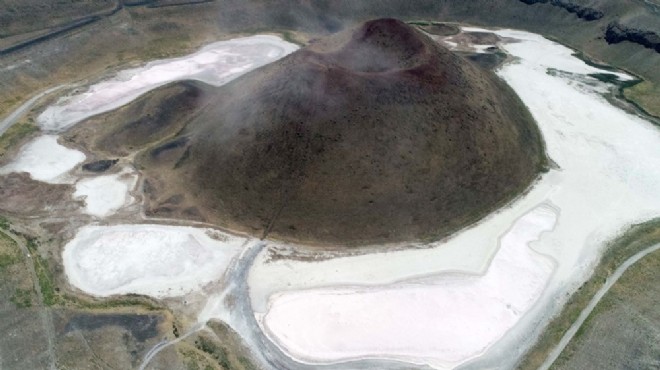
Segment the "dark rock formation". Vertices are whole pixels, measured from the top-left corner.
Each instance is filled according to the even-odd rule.
[[[660,53],[660,35],[650,31],[633,28],[621,24],[617,22],[613,22],[608,25],[605,35],[606,41],[610,44],[614,44],[627,41],[639,44],[647,48],[655,50],[656,52]]]
[[[592,8],[579,5],[566,0],[519,0],[522,2],[529,5],[540,3],[546,4],[550,4],[564,9],[571,13],[573,13],[580,18],[587,21],[591,21],[600,19],[605,15],[602,11]]]
[[[86,171],[93,172],[104,172],[106,171],[111,167],[119,161],[116,159],[110,160],[106,159],[104,160],[100,160],[83,164],[82,169]]]

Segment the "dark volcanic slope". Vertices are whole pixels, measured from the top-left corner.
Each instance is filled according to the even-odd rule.
[[[372,21],[315,43],[275,63],[255,71],[218,90],[213,102],[172,141],[179,143],[175,155],[163,155],[162,147],[153,149],[143,161],[152,179],[149,184],[165,184],[160,188],[170,190],[176,183],[194,197],[208,219],[232,227],[285,239],[329,243],[362,244],[372,242],[416,240],[443,236],[481,217],[525,188],[545,164],[542,140],[531,117],[512,91],[502,81],[441,47],[416,30],[396,19]]]
[[[207,95],[213,92],[213,87],[197,81],[179,81],[157,88],[140,97],[131,103],[115,110],[94,116],[63,134],[67,140],[74,141],[91,151],[113,157],[124,157],[135,150],[163,140],[176,134],[183,128],[206,103]]]

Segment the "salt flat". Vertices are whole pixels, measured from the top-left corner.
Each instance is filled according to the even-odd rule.
[[[131,293],[142,294],[158,298],[180,296],[200,289],[206,284],[221,278],[226,268],[237,253],[241,250],[244,240],[212,229],[158,225],[117,225],[113,226],[87,226],[80,229],[74,238],[65,247],[63,253],[63,265],[70,284],[87,293],[98,296],[106,296]]]
[[[132,202],[134,199],[129,193],[135,186],[137,182],[137,175],[125,170],[116,174],[85,178],[78,181],[75,185],[76,189],[73,195],[76,198],[83,198],[85,202],[85,212],[93,216],[102,217],[110,215],[122,207]]]
[[[268,335],[297,358],[312,362],[354,358],[390,358],[429,363],[439,367],[447,367],[480,353],[506,333],[540,296],[553,270],[552,260],[531,250],[528,244],[553,228],[558,215],[551,207],[542,205],[523,215],[501,239],[501,246],[484,276],[450,274],[439,276],[420,282],[409,282],[369,288],[362,287],[307,290],[281,293],[271,297],[268,311],[262,321]]]
[[[660,215],[660,199],[657,195],[660,181],[660,131],[647,121],[612,106],[600,94],[607,86],[587,74],[607,72],[590,66],[572,55],[572,50],[531,33],[499,29],[498,35],[520,40],[499,45],[516,59],[497,71],[517,92],[537,121],[546,141],[548,155],[559,167],[543,175],[531,190],[508,206],[445,241],[429,244],[420,248],[311,262],[269,258],[271,251],[292,249],[284,244],[264,251],[255,263],[250,274],[250,289],[253,305],[258,317],[264,317],[272,338],[293,357],[302,361],[339,362],[361,356],[376,358],[396,358],[386,335],[356,352],[337,343],[324,343],[295,332],[303,327],[313,328],[321,324],[330,338],[335,330],[345,334],[344,342],[358,343],[377,327],[386,333],[402,327],[396,320],[380,320],[391,313],[380,311],[390,308],[383,296],[415,297],[415,311],[408,316],[392,316],[415,326],[429,325],[439,331],[448,329],[433,321],[433,315],[421,315],[423,306],[432,311],[438,299],[434,294],[415,295],[421,284],[433,286],[442,274],[488,274],[497,256],[497,241],[526,213],[542,204],[552,204],[558,216],[555,228],[532,245],[533,249],[556,260],[556,267],[545,288],[516,318],[502,338],[484,348],[482,343],[473,342],[469,331],[453,340],[463,342],[462,352],[438,351],[434,358],[428,359],[425,344],[413,339],[400,344],[407,352],[399,352],[400,358],[410,361],[431,364],[438,368],[452,368],[462,363],[477,368],[511,368],[533,340],[570,292],[586,279],[607,242],[628,226]],[[308,321],[312,314],[304,314],[296,306],[309,308],[317,298],[335,312],[324,320]],[[284,327],[288,316],[268,311],[278,307],[278,299],[284,300],[281,307],[300,313],[294,326]],[[370,297],[365,304],[369,315],[359,316],[362,320],[352,319],[358,304],[351,296]],[[515,283],[511,289],[498,292],[502,299],[525,286],[525,280]],[[457,300],[454,308],[458,310],[471,308]],[[409,294],[397,291],[411,285]],[[620,79],[630,79],[625,74],[617,73]]]
[[[497,72],[513,87],[535,117],[546,141],[548,155],[559,167],[544,174],[531,190],[508,206],[446,240],[428,244],[400,245],[401,250],[313,261],[269,259],[273,250],[285,254],[301,247],[274,243],[259,254],[248,275],[252,306],[268,336],[296,361],[335,363],[358,358],[387,358],[451,369],[464,364],[476,368],[511,368],[564,299],[587,277],[606,242],[629,225],[660,215],[660,198],[656,197],[660,182],[660,132],[649,123],[612,106],[600,95],[608,87],[587,74],[604,72],[574,57],[571,50],[532,33],[500,29],[496,34],[520,41],[498,45],[516,58]],[[206,230],[158,225],[84,226],[62,253],[69,283],[87,293],[100,296],[134,293],[160,297],[181,296],[220,278],[231,261],[247,240],[219,233],[221,241],[209,237]],[[62,100],[40,120],[46,129],[61,130],[86,117],[118,106],[165,82],[157,77],[209,79],[210,74],[225,82],[260,63],[293,51],[264,45],[265,54],[258,53],[256,44],[235,44],[231,51],[179,58],[191,64],[185,77],[160,66],[167,62],[154,62],[156,74],[150,76],[148,65],[92,87],[85,93]],[[85,157],[80,153],[60,146],[50,134],[38,144],[28,144],[14,161],[0,171],[10,172],[20,167],[42,181],[56,181]],[[88,197],[86,212],[109,215],[127,193],[106,175],[79,181],[79,195]],[[220,295],[211,298],[199,318],[225,317],[227,313]],[[96,200],[90,181],[106,186],[114,196]],[[258,55],[243,59],[235,54],[242,46]],[[60,159],[41,167],[44,156]],[[617,73],[620,79],[630,79],[625,74]]]
[[[134,293],[158,297],[179,296],[199,289],[206,284],[221,278],[228,264],[247,240],[213,230],[159,225],[118,225],[114,226],[87,226],[82,228],[66,246],[63,253],[65,271],[71,285],[89,294],[100,296]],[[92,86],[84,93],[63,98],[45,110],[39,119],[42,128],[48,130],[64,130],[86,117],[113,109],[160,85],[179,79],[197,79],[215,85],[221,85],[250,70],[280,58],[297,49],[296,45],[288,43],[275,36],[259,35],[213,43],[188,56],[152,62],[143,67],[120,72],[115,77]],[[74,197],[84,199],[86,213],[99,217],[106,217],[133,200],[129,193],[138,179],[130,171],[124,170],[117,174],[88,177],[78,180]],[[68,168],[68,157],[52,156],[54,166]],[[28,157],[34,160],[53,154],[45,150]],[[48,135],[51,144],[57,140],[57,136]],[[12,162],[12,168],[26,166]]]
[[[27,172],[35,180],[56,184],[65,183],[75,183],[75,190],[73,197],[77,199],[84,199],[86,213],[100,217],[108,216],[118,209],[132,201],[129,191],[133,189],[137,181],[137,174],[124,171],[117,174],[91,177],[80,179],[76,176],[67,173],[85,160],[86,156],[80,151],[68,148],[59,144],[57,135],[43,135],[29,142],[23,146],[15,158],[5,166],[0,169],[0,175],[15,172]]]
[[[148,63],[142,67],[124,70],[112,77],[91,86],[84,92],[60,98],[56,104],[50,106],[38,116],[37,122],[42,129],[52,131],[61,131],[88,117],[114,109],[126,104],[143,94],[157,87],[173,81],[187,79],[199,80],[212,85],[219,86],[249,71],[274,61],[294,51],[298,48],[295,44],[289,43],[276,36],[264,35],[257,35],[212,43],[193,53],[182,57],[160,60]]]
[[[35,180],[51,183],[71,183],[73,179],[64,175],[71,170],[77,165],[85,160],[86,156],[82,152],[62,146],[57,142],[58,136],[54,135],[44,135],[36,138],[23,146],[20,151],[14,159],[4,167],[0,168],[0,175],[15,172],[27,172]]]

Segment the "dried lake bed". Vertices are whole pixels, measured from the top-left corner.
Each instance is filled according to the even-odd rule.
[[[86,201],[81,212],[96,216],[96,224],[85,226],[63,248],[63,265],[70,284],[88,294],[99,296],[134,293],[160,298],[184,297],[222,279],[227,270],[247,262],[250,305],[244,308],[257,317],[260,327],[234,327],[241,336],[250,337],[246,330],[261,330],[284,354],[300,364],[333,364],[341,369],[342,363],[362,359],[392,359],[441,369],[462,367],[511,369],[570,292],[586,279],[607,242],[631,224],[657,217],[660,213],[657,191],[660,184],[660,131],[649,122],[612,106],[601,94],[610,87],[588,75],[607,72],[585,64],[571,50],[535,34],[519,31],[463,28],[467,31],[494,32],[504,40],[497,45],[514,59],[496,71],[515,90],[538,122],[555,167],[541,177],[528,192],[502,209],[448,239],[424,245],[401,245],[389,253],[374,245],[374,253],[336,257],[318,252],[322,258],[306,260],[285,257],[304,247],[267,241],[255,260],[237,258],[244,249],[254,246],[254,240],[207,229],[162,225],[140,224],[103,225],[105,219],[133,202],[139,171],[128,166],[115,173],[82,177],[72,172],[86,157],[84,153],[58,144],[56,135],[44,135],[26,144],[0,172],[28,172],[35,181],[75,184],[74,197]],[[75,95],[64,97],[43,112],[38,121],[44,131],[61,131],[90,116],[119,107],[155,87],[177,79],[198,79],[216,86],[294,51],[297,47],[273,36],[256,36],[214,43],[189,56],[150,63],[143,67],[124,71]],[[206,291],[207,305],[199,313],[200,322],[214,317],[228,320],[230,307],[222,300],[224,289]],[[631,78],[623,73],[613,73],[622,80]]]
[[[214,230],[189,227],[133,224],[135,225],[88,226],[79,230],[74,239],[69,242],[63,252],[64,266],[70,283],[88,294],[99,296],[133,293],[146,295],[158,298],[174,296],[182,296],[192,291],[199,290],[203,285],[219,279],[233,258],[241,249],[244,240]]]
[[[531,33],[511,30],[494,31],[505,40],[499,46],[514,58],[497,73],[513,87],[536,119],[544,136],[549,156],[558,166],[542,176],[530,191],[503,209],[447,240],[418,249],[309,262],[270,259],[271,251],[265,250],[253,265],[250,282],[253,305],[270,337],[292,356],[312,363],[335,362],[358,358],[377,358],[381,344],[380,356],[401,359],[438,368],[452,368],[463,364],[474,367],[511,368],[533,341],[549,318],[556,313],[562,301],[587,278],[607,242],[631,224],[650,219],[660,214],[660,201],[655,192],[660,182],[656,169],[660,163],[660,131],[649,122],[612,106],[601,94],[608,87],[588,74],[606,72],[588,65],[573,55],[572,50]],[[485,313],[491,296],[484,294],[472,297],[469,306],[462,306],[454,296],[456,306],[443,306],[429,294],[414,295],[421,289],[442,289],[442,275],[454,284],[456,279],[487,279],[500,251],[500,241],[522,216],[543,204],[551,204],[557,213],[556,225],[529,245],[533,250],[554,260],[554,268],[538,298],[522,312],[506,332],[492,333],[492,327],[484,325],[474,331],[469,320],[461,322],[462,336],[448,329],[446,339],[434,332],[431,338],[446,345],[431,348],[427,341],[395,342],[388,335],[368,336],[376,326],[382,334],[408,330],[404,337],[419,338],[429,334],[426,324],[441,332],[445,329],[419,312],[435,312],[441,316],[472,307],[473,302],[481,302]],[[516,287],[500,290],[502,300],[513,299],[526,284],[524,279]],[[320,316],[306,311],[313,307],[334,318],[319,323]],[[460,352],[451,352],[453,344],[463,336],[466,341]],[[387,295],[400,303],[374,304]],[[384,320],[382,310],[399,308],[387,314],[400,320]],[[482,346],[491,335],[500,339],[489,346]],[[343,341],[337,341],[333,333],[344,333]],[[614,73],[621,80],[632,78],[620,73]],[[418,315],[404,316],[407,310],[415,311]],[[286,250],[287,246],[277,246],[278,251]],[[489,31],[466,27],[470,31]],[[484,341],[475,340],[473,336],[481,336]],[[289,319],[296,316],[295,326]],[[303,327],[312,328],[301,334]],[[406,316],[408,323],[399,322]]]
[[[257,35],[212,43],[192,54],[182,57],[153,61],[141,67],[121,71],[112,77],[90,87],[84,92],[64,97],[41,113],[37,119],[38,123],[43,130],[61,131],[88,117],[114,109],[126,104],[143,94],[157,87],[173,81],[186,79],[199,80],[215,86],[220,86],[249,71],[276,60],[297,49],[296,45],[286,42],[275,36],[265,35]]]

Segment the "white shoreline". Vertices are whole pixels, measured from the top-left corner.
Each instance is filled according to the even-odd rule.
[[[90,215],[98,217],[106,217],[111,215],[120,209],[133,203],[136,200],[129,194],[137,186],[138,175],[129,169],[123,169],[120,173],[83,178],[76,182],[73,197],[75,199],[81,199],[85,202],[84,212]]]
[[[64,248],[63,257],[65,272],[70,284],[88,294],[102,297],[119,294],[143,294],[158,298],[179,296],[198,291],[205,285],[221,279],[229,263],[250,239],[211,229],[199,229],[188,227],[134,224],[109,226],[86,226],[78,230],[75,236]],[[249,71],[280,58],[296,50],[297,46],[272,35],[258,35],[213,43],[188,56],[150,62],[146,66],[122,71],[112,78],[91,86],[84,93],[60,99],[40,116],[42,128],[58,131],[64,130],[82,119],[120,106],[165,83],[182,79],[196,79],[219,86]],[[133,170],[125,168],[119,173],[84,177],[77,181],[74,199],[84,199],[85,205],[82,212],[102,218],[110,216],[135,201],[129,192],[137,185],[137,177]],[[224,241],[211,240],[207,233],[213,234]],[[147,253],[147,257],[133,258]]]
[[[632,223],[641,222],[660,215],[660,199],[655,195],[660,183],[656,169],[660,167],[660,132],[648,122],[612,106],[600,95],[608,86],[586,74],[602,72],[572,56],[573,51],[537,35],[521,31],[498,30],[493,32],[507,38],[517,38],[519,42],[499,45],[517,59],[499,69],[498,74],[512,86],[537,120],[545,138],[549,156],[561,167],[548,173],[524,196],[444,243],[437,243],[428,249],[399,251],[313,262],[286,260],[267,261],[268,251],[263,251],[253,266],[250,276],[251,297],[258,318],[268,313],[268,298],[312,289],[328,291],[341,286],[380,286],[451,271],[462,271],[475,275],[484,271],[496,249],[491,241],[526,210],[549,200],[562,211],[555,229],[533,245],[535,250],[557,260],[557,269],[539,299],[506,335],[484,352],[480,359],[493,368],[507,368],[512,366],[538,335],[540,323],[547,322],[558,307],[553,303],[579,286],[590,273],[605,244]],[[548,67],[568,73],[552,75],[547,72]],[[624,80],[632,78],[624,74],[606,71]],[[340,356],[322,363],[346,361]],[[368,356],[372,358],[391,358],[384,350],[382,356]],[[310,355],[295,353],[294,360]]]
[[[141,294],[157,298],[176,297],[195,291],[199,291],[203,286],[221,278],[230,262],[241,250],[245,240],[213,229],[203,229],[190,227],[142,224],[128,225],[86,226],[79,230],[74,238],[65,245],[62,256],[65,273],[71,285],[91,295],[102,297],[128,293]]]
[[[334,361],[339,357],[344,361],[372,358],[389,359],[431,365],[437,368],[449,368],[468,359],[477,357],[507,332],[540,295],[553,271],[554,261],[531,250],[528,245],[553,229],[557,216],[556,210],[547,205],[540,205],[517,219],[509,230],[500,238],[498,252],[484,275],[442,274],[420,281],[409,281],[380,287],[336,286],[331,289],[315,289],[278,293],[270,296],[267,314],[260,318],[260,323],[268,337],[286,352],[306,362],[320,364]],[[461,343],[460,338],[469,338],[471,344]],[[332,349],[337,346],[347,348],[335,353]],[[527,282],[523,288],[517,285],[523,279]],[[380,310],[385,310],[386,315],[378,319]],[[369,329],[361,328],[360,324],[367,324]],[[330,317],[334,319],[325,322],[321,319]],[[415,320],[406,320],[410,314]],[[433,301],[430,313],[429,301]],[[438,360],[440,354],[446,356]]]
[[[148,62],[145,66],[120,71],[112,77],[88,87],[85,92],[60,98],[57,102],[44,110],[37,118],[38,125],[45,131],[62,131],[89,117],[115,109],[128,103],[150,90],[174,81],[187,79],[196,80],[216,86],[220,86],[251,70],[272,62],[296,50],[298,46],[271,35],[257,35],[216,42],[205,46],[198,51],[185,56]]]
[[[75,179],[67,175],[70,171],[85,160],[86,156],[81,152],[77,150],[68,148],[58,143],[58,136],[54,135],[42,135],[30,141],[21,148],[17,155],[13,158],[11,162],[0,168],[0,175],[5,175],[9,173],[16,173],[25,172],[29,174],[31,178],[35,180],[53,184],[73,183]]]

